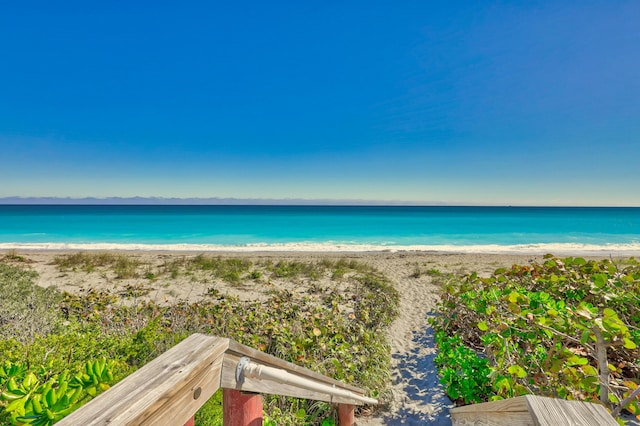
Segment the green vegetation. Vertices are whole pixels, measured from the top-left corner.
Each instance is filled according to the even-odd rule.
[[[108,362],[103,358],[94,362],[89,361],[85,363],[84,370],[71,375],[68,369],[64,369],[61,373],[54,372],[50,365],[41,367],[36,375],[26,363],[6,361],[0,368],[0,383],[3,389],[2,400],[7,401],[5,411],[13,424],[49,425],[61,419],[95,396],[99,392],[108,389],[114,380],[113,373],[115,365],[114,361]]]
[[[167,276],[174,279],[182,275],[221,280],[229,284],[240,285],[246,280],[277,279],[318,281],[325,276],[337,281],[348,275],[356,275],[376,272],[372,267],[354,260],[340,259],[336,261],[325,259],[319,262],[309,262],[282,260],[274,264],[271,260],[255,264],[245,259],[215,257],[201,254],[191,258],[185,257],[170,260],[157,267],[145,264],[130,255],[106,252],[80,252],[56,256],[53,262],[62,273],[82,271],[90,274],[100,272],[111,275],[116,279],[125,279],[143,277],[151,281]],[[10,260],[22,259],[15,252],[11,252],[4,257]]]
[[[195,332],[224,336],[337,379],[365,388],[375,397],[384,390],[390,378],[389,348],[383,330],[397,315],[398,293],[379,272],[356,262],[317,263],[283,262],[273,265],[253,265],[245,260],[202,257],[180,259],[155,270],[143,269],[141,263],[124,255],[79,253],[56,258],[55,265],[64,270],[77,270],[93,273],[106,267],[120,277],[135,275],[141,277],[189,273],[195,270],[209,271],[230,282],[279,276],[312,278],[315,273],[330,277],[339,266],[343,271],[341,288],[315,288],[313,297],[284,291],[275,292],[266,300],[245,302],[210,290],[210,295],[195,303],[177,300],[167,307],[142,298],[134,305],[121,303],[128,294],[116,294],[91,290],[81,295],[64,294],[52,288],[41,288],[34,283],[36,276],[22,265],[0,263],[0,353],[4,354],[0,366],[0,423],[49,425]],[[331,424],[335,414],[330,404],[274,396],[264,398],[267,424]],[[216,393],[196,415],[196,424],[221,424],[220,394]],[[132,288],[130,292],[145,292],[144,288]]]
[[[474,273],[450,281],[444,288],[438,314],[433,320],[439,352],[435,360],[440,369],[441,380],[452,400],[463,404],[532,394],[587,401],[599,401],[618,413],[623,407],[635,415],[640,415],[640,401],[633,393],[640,384],[640,264],[633,259],[622,262],[605,260],[597,262],[578,258],[560,259],[547,254],[543,263],[496,270],[492,276],[483,279]]]
[[[250,261],[239,259],[226,259],[209,257],[204,255],[199,255],[187,262],[187,265],[203,271],[211,271],[214,276],[222,279],[232,284],[239,284],[244,274],[248,274],[252,264]]]
[[[121,279],[134,278],[139,276],[138,269],[140,262],[133,258],[123,254],[78,252],[74,254],[57,256],[54,259],[54,263],[63,271],[69,270],[74,271],[81,270],[88,273],[93,272],[96,268],[108,266],[112,268],[117,278]]]
[[[63,297],[56,291],[39,287],[32,284],[37,274],[0,262],[0,340],[13,338],[23,343],[30,341],[38,334],[48,334],[54,332],[57,328],[56,324],[58,316],[57,305]]]
[[[417,263],[414,263],[414,268],[413,272],[409,275],[412,278],[419,278],[423,275],[426,275],[434,277],[439,277],[444,274],[439,270],[435,268],[424,270],[420,267],[419,263],[415,262]]]

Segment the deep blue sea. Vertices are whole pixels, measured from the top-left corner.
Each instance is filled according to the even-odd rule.
[[[249,250],[366,251],[391,250],[424,250],[450,252],[588,252],[640,255],[640,208],[485,207],[277,206],[182,206],[44,205],[0,205],[0,249],[15,248],[48,249],[98,249]]]

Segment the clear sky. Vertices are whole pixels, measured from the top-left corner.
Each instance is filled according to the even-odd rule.
[[[401,200],[420,203],[640,205],[640,1],[370,1],[21,1],[0,4],[0,197],[15,196],[108,197],[127,196]]]

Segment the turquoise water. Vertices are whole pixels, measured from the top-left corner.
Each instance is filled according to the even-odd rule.
[[[123,248],[170,249],[351,250],[410,249],[445,251],[550,251],[556,249],[640,253],[640,208],[470,207],[260,206],[176,206],[0,205],[0,248]]]

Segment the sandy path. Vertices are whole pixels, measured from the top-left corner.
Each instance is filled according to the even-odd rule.
[[[436,367],[433,360],[436,353],[432,329],[428,323],[428,317],[436,307],[442,282],[446,281],[446,273],[464,273],[474,271],[484,275],[489,275],[499,267],[508,267],[515,263],[524,263],[534,260],[540,260],[539,256],[484,255],[456,254],[446,255],[422,254],[395,255],[385,260],[383,269],[401,295],[399,318],[394,323],[389,331],[393,371],[388,405],[380,412],[370,417],[360,417],[356,424],[369,426],[386,425],[421,425],[428,424],[442,426],[451,424],[448,411],[452,404],[444,393],[438,380]],[[416,263],[422,271],[437,270],[441,272],[440,276],[424,273],[417,278],[413,276]]]
[[[428,322],[428,313],[434,309],[437,302],[440,285],[435,283],[431,275],[422,275],[418,278],[411,276],[413,270],[407,267],[406,258],[404,264],[388,265],[385,272],[400,293],[400,314],[389,330],[389,339],[392,357],[392,384],[388,395],[389,401],[383,412],[378,413],[370,418],[361,417],[357,425],[414,424],[450,424],[448,417],[448,407],[450,403],[440,388],[433,362],[435,351],[433,339]],[[419,258],[411,259],[421,266],[425,261]]]

